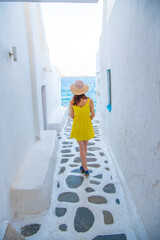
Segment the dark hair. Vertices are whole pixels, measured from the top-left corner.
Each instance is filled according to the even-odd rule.
[[[88,97],[84,94],[80,94],[82,95],[74,95],[73,98],[73,105],[76,105],[77,106],[81,99],[82,98],[83,99],[87,99]]]

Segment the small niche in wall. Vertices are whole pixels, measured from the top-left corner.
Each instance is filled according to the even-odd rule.
[[[106,108],[107,108],[110,113],[112,109],[112,103],[111,99],[112,101],[111,94],[111,71],[109,68],[107,71],[107,92],[108,90],[107,97],[107,104]]]

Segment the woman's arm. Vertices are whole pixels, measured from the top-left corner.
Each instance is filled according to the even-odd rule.
[[[90,115],[91,120],[95,117],[95,113],[93,100],[91,99],[90,98],[89,107],[90,105],[91,117]]]
[[[73,103],[72,99],[70,102],[70,116],[73,120],[74,116]]]

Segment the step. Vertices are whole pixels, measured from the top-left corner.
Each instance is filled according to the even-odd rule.
[[[3,240],[25,240],[25,238],[20,234],[6,221],[2,221],[1,223],[0,221],[0,239]]]
[[[57,139],[57,130],[48,130],[43,132],[41,139],[35,142],[25,161],[11,187],[11,198],[13,209],[16,214],[37,214],[49,208],[50,203],[52,184],[53,174],[55,167],[56,163]]]
[[[52,130],[57,130],[59,132],[61,131],[64,125],[66,118],[66,116],[68,108],[66,107],[60,106],[53,114],[49,121],[47,128],[47,129]]]

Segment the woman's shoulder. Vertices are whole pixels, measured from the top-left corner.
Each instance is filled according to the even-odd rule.
[[[70,101],[70,105],[73,105],[73,101],[74,103],[73,99],[71,100]]]
[[[90,104],[93,104],[93,101],[90,97],[89,100]]]
[[[91,109],[94,105],[94,103],[92,99],[89,99],[89,105]]]

